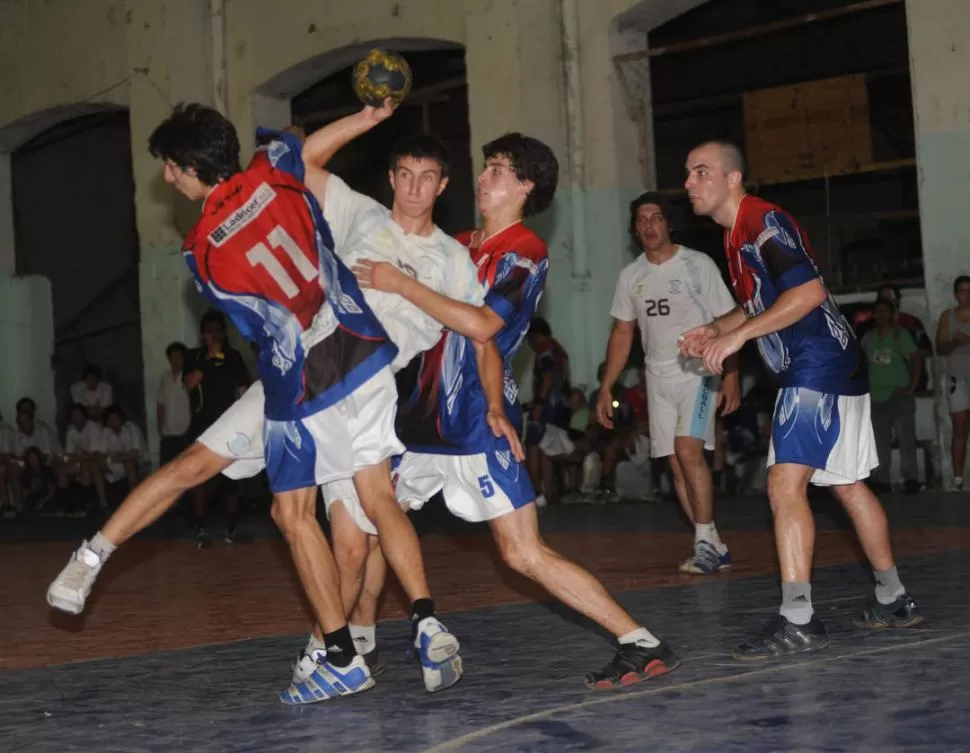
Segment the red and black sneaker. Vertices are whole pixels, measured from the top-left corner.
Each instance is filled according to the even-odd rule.
[[[669,673],[680,665],[680,660],[669,646],[662,642],[658,646],[649,648],[633,644],[622,644],[613,659],[601,669],[586,675],[585,684],[590,689],[608,689],[630,685]]]
[[[829,646],[831,642],[823,624],[818,618],[813,616],[809,623],[800,625],[791,622],[779,613],[767,621],[759,633],[753,638],[738,645],[732,653],[732,658],[743,661],[762,660],[788,655],[811,652],[823,649]]]
[[[924,618],[920,611],[918,606],[912,597],[905,593],[890,604],[884,605],[873,599],[866,604],[858,618],[853,620],[853,624],[859,628],[871,630],[880,630],[894,628],[900,629],[913,627],[923,622]]]

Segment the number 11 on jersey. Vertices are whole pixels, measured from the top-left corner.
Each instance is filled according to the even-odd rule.
[[[288,298],[293,299],[300,293],[300,288],[266,244],[260,241],[246,253],[246,258],[254,268],[260,266],[269,274]],[[317,278],[319,273],[317,268],[282,226],[278,225],[267,236],[266,241],[275,249],[281,249],[291,261],[306,282],[310,282]]]

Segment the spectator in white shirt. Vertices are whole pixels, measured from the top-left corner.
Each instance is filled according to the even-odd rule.
[[[12,458],[14,439],[14,431],[12,427],[3,421],[2,415],[0,415],[0,516],[7,507],[9,502],[8,486],[12,471],[10,462]],[[19,466],[13,466],[13,472],[19,472]]]
[[[102,436],[102,451],[106,459],[105,479],[112,484],[127,478],[130,490],[134,488],[140,480],[141,468],[147,456],[147,449],[143,435],[135,425],[128,420],[122,408],[112,405],[104,411],[105,423]]]
[[[110,383],[103,380],[100,368],[89,363],[84,369],[82,381],[73,384],[70,391],[73,403],[79,403],[87,409],[91,419],[97,421],[103,420],[103,414],[106,408],[113,404],[113,392]]]
[[[96,490],[99,502],[102,508],[107,506],[105,491],[105,481],[103,473],[104,459],[101,448],[104,429],[97,423],[89,419],[87,409],[78,402],[71,406],[69,422],[65,437],[65,454],[59,470],[58,485],[63,490],[68,490],[71,478],[76,478],[82,486],[88,488],[93,485]]]
[[[24,466],[23,458],[28,448],[35,447],[42,453],[44,465],[56,474],[62,450],[56,435],[48,424],[35,418],[36,405],[31,398],[21,398],[17,404],[16,428],[14,432],[11,463],[17,466],[16,471],[11,473],[9,480],[13,491],[14,503],[19,511],[22,507],[22,499],[20,483],[20,473]]]
[[[161,374],[157,397],[157,424],[160,435],[160,464],[164,465],[176,457],[191,444],[189,430],[191,415],[189,394],[183,380],[183,372],[187,350],[186,346],[180,342],[173,342],[165,350],[171,367]]]

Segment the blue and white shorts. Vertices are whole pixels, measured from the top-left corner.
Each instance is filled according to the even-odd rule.
[[[720,377],[686,373],[675,379],[665,379],[647,376],[647,404],[650,435],[650,454],[653,459],[675,455],[675,437],[682,436],[692,437],[703,440],[706,449],[713,450],[715,446],[715,418]]]
[[[277,492],[313,487],[340,479],[350,479],[357,470],[374,465],[405,450],[394,431],[397,403],[397,393],[394,377],[388,366],[348,396],[325,410],[296,421],[273,421],[264,419],[264,394],[261,382],[257,382],[197,440],[218,455],[233,461],[222,473],[236,479],[255,476],[265,468],[271,490]]]
[[[816,469],[810,480],[817,486],[848,485],[864,479],[879,465],[870,415],[870,395],[846,396],[819,392],[802,387],[786,387],[779,391],[774,412],[767,466],[784,463],[798,464]]]
[[[451,514],[470,522],[484,522],[500,517],[534,501],[536,496],[525,466],[514,459],[504,439],[494,439],[494,445],[488,451],[470,455],[454,455],[405,452],[395,465],[392,476],[397,499],[405,509],[417,510],[440,491]],[[376,529],[362,509],[352,480],[343,480],[323,485],[323,491],[328,517],[335,502],[341,502],[357,527],[369,534],[376,535]]]

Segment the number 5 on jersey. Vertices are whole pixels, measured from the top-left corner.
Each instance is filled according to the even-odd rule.
[[[299,295],[300,289],[284,267],[265,243],[259,242],[246,253],[246,258],[254,268],[260,266],[269,274],[288,298],[293,299]],[[274,250],[282,250],[296,268],[305,281],[310,282],[317,278],[319,273],[317,268],[295,241],[282,226],[278,225],[267,235],[266,240]]]

